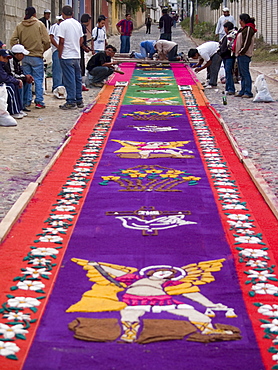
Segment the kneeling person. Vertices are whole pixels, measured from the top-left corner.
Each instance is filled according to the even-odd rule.
[[[91,57],[91,58],[88,62],[87,67],[86,67],[92,77],[93,75],[92,85],[98,87],[102,87],[104,82],[101,82],[114,72],[124,73],[118,70],[113,66],[119,63],[111,60],[111,59],[115,54],[117,50],[114,46],[108,45],[105,50],[106,51],[101,51]]]
[[[166,40],[160,39],[155,43],[154,47],[158,54],[159,59],[164,60],[162,59],[167,59],[170,61],[177,61],[182,60],[182,57],[177,55],[178,48],[178,44],[174,42]]]

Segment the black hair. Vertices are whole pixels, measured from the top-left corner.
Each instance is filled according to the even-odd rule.
[[[72,16],[73,14],[73,10],[71,6],[67,5],[65,5],[62,9],[62,13],[66,15],[67,16]]]
[[[25,15],[24,19],[26,20],[31,18],[35,13],[36,15],[36,9],[33,7],[27,7],[25,10]]]
[[[117,50],[114,46],[110,45],[107,45],[105,49],[108,49],[109,48],[113,50],[113,52],[115,52],[116,54]]]
[[[126,13],[125,16],[126,17],[132,14],[129,13]]]
[[[104,20],[105,20],[105,18],[101,16],[99,16],[97,20],[98,23]]]
[[[228,29],[229,31],[233,29],[234,27],[233,23],[228,21],[229,22],[226,22],[223,26],[223,27]]]
[[[87,23],[91,18],[91,17],[88,13],[84,13],[81,17],[80,21],[82,22],[80,23]]]
[[[245,24],[250,23],[256,24],[255,23],[255,19],[250,17],[248,14],[244,13],[239,16],[240,20],[244,22]]]
[[[188,52],[188,58],[193,58],[198,52],[198,50],[196,49],[190,49]]]
[[[104,15],[99,15],[98,19],[102,18],[101,19],[101,20],[105,20],[108,18]]]
[[[162,9],[162,14],[167,14],[168,13],[168,9],[166,8],[167,9]]]

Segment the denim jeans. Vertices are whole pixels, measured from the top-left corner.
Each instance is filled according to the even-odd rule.
[[[130,36],[126,36],[122,35],[120,37],[121,42],[120,53],[129,53],[130,49]]]
[[[71,104],[82,103],[82,79],[80,65],[80,59],[60,59],[60,63],[63,75],[63,83],[66,89],[67,95],[66,103]]]
[[[52,91],[59,86],[63,86],[62,75],[62,71],[58,54],[58,50],[55,50],[52,55],[52,79],[53,83],[52,87]]]
[[[233,71],[235,60],[234,58],[228,58],[223,60],[225,72],[226,82],[226,88],[225,86],[226,91],[235,93],[235,88],[233,78]]]
[[[209,77],[209,85],[213,86],[217,86],[218,75],[220,67],[222,62],[222,58],[218,55],[220,54],[215,53],[211,58],[211,64],[207,69],[207,70]]]
[[[160,35],[160,39],[169,40],[167,41],[172,41],[172,33],[161,33]]]
[[[249,66],[251,59],[251,58],[245,55],[241,56],[238,56],[237,59],[239,72],[241,79],[241,89],[239,93],[237,94],[242,95],[247,95],[251,97],[253,96],[252,91],[252,83],[251,76],[249,70]]]
[[[94,67],[89,73],[92,77],[93,75],[92,83],[97,83],[101,82],[114,72],[114,70],[115,69],[104,66],[96,66],[98,67]]]
[[[145,48],[140,45],[140,53],[136,52],[134,56],[135,56],[136,59],[143,59],[147,57],[147,53]]]
[[[43,91],[44,73],[44,69],[43,58],[25,55],[22,61],[22,65],[24,74],[28,74],[32,75],[34,79],[35,89],[35,103],[38,103],[44,105]],[[31,104],[32,98],[31,84],[26,84],[26,90],[24,93],[24,106]]]

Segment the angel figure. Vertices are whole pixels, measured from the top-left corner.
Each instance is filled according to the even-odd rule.
[[[198,330],[202,334],[218,334],[233,335],[232,331],[216,328],[212,324],[211,317],[215,316],[214,311],[226,311],[226,317],[236,317],[232,309],[221,303],[214,303],[199,292],[199,286],[215,280],[211,272],[221,271],[223,259],[201,262],[179,267],[164,265],[148,266],[139,271],[135,268],[128,267],[84,260],[74,258],[72,260],[88,271],[87,276],[95,283],[89,291],[84,293],[81,300],[69,308],[66,312],[93,312],[120,311],[122,329],[121,340],[128,342],[135,342],[141,325],[140,319],[147,311],[156,314],[165,312],[187,318]],[[185,297],[206,307],[206,313],[200,312],[193,306],[182,301],[174,296]]]

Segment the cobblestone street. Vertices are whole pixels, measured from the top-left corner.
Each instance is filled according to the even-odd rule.
[[[51,92],[51,79],[48,78],[45,98],[46,108],[42,110],[36,109],[33,104],[27,117],[17,121],[19,126],[13,127],[0,127],[0,169],[1,173],[0,186],[1,195],[0,206],[0,222],[30,182],[35,181],[40,175],[43,170],[67,136],[68,131],[72,128],[82,111],[62,111],[59,106],[63,100],[56,99]],[[222,105],[222,93],[225,86],[219,83],[219,89],[204,91],[210,103],[221,115],[228,127],[239,148],[253,163],[269,186],[273,194],[278,195],[278,162],[277,158],[278,140],[278,83],[272,76],[275,69],[275,65],[262,65],[251,64],[251,69],[253,81],[260,72],[264,72],[268,76],[267,81],[270,92],[275,102],[269,103],[255,103],[250,99],[241,99],[231,96],[227,97],[228,105]],[[158,26],[153,24],[150,35],[146,35],[144,27],[134,32],[131,39],[131,50],[139,51],[140,41],[150,39],[155,40],[159,38]],[[196,46],[193,40],[184,34],[180,26],[174,28],[172,40],[178,43],[178,52],[183,52],[187,55],[188,49]],[[84,102],[87,106],[91,104],[100,90],[95,87],[83,94]],[[120,40],[118,34],[109,38],[108,42],[119,49]],[[205,81],[206,73],[203,71],[197,76],[201,82]]]

